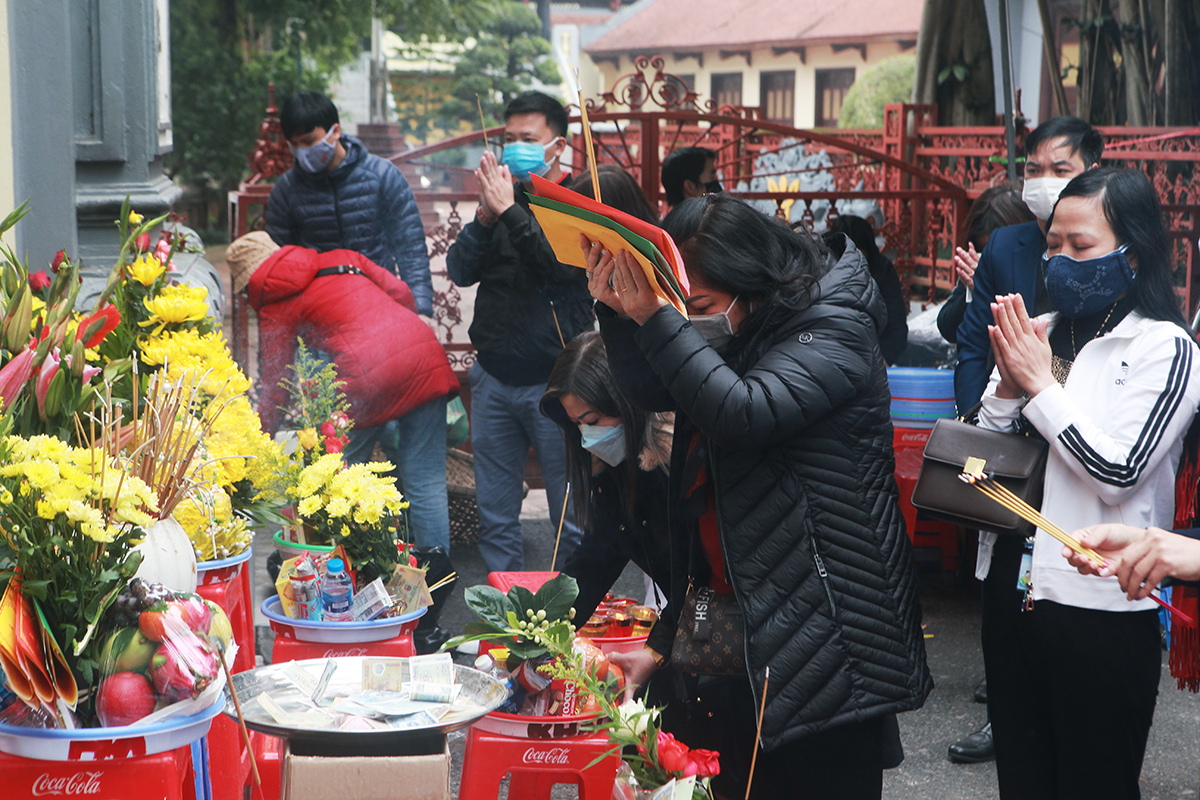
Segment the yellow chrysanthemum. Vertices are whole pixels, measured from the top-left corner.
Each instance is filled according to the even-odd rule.
[[[152,315],[151,319],[138,323],[143,327],[157,325],[156,334],[164,325],[200,321],[208,315],[207,288],[180,285],[164,287],[158,297],[146,297],[143,302]]]
[[[151,286],[165,272],[165,267],[153,254],[146,254],[139,257],[128,265],[128,274],[130,279],[144,286]]]

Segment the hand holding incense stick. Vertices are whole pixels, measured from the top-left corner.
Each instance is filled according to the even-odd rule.
[[[1096,551],[1083,545],[1075,538],[1046,518],[1038,511],[991,477],[982,472],[983,463],[976,459],[969,459],[963,473],[959,476],[961,480],[972,485],[990,499],[1006,508],[1025,520],[1033,524],[1075,552],[1091,561],[1103,569],[1108,566],[1107,561]],[[1150,599],[1171,612],[1179,621],[1188,626],[1195,627],[1197,623],[1191,617],[1164,601],[1156,594],[1150,594]]]

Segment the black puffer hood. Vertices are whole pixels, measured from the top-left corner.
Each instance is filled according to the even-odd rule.
[[[888,316],[885,303],[876,283],[870,274],[866,258],[849,237],[843,234],[830,241],[832,253],[830,269],[818,282],[819,296],[817,303],[826,303],[864,312],[873,320],[877,333],[881,333],[886,325]],[[838,253],[838,239],[842,247]]]

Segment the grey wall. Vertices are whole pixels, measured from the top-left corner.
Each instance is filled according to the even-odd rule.
[[[37,2],[12,2],[8,3],[12,89],[15,200],[18,204],[29,197],[32,211],[17,227],[15,240],[18,254],[28,253],[30,265],[35,270],[46,265],[58,249],[77,252],[75,204],[74,121],[71,99],[73,90],[70,57],[69,0],[41,0]]]

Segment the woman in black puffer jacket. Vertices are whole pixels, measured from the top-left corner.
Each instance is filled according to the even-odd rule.
[[[692,551],[692,583],[733,594],[746,620],[746,676],[713,679],[671,670],[682,703],[672,703],[673,729],[687,745],[722,751],[722,776],[713,784],[720,795],[743,797],[766,670],[771,667],[753,797],[879,797],[884,766],[894,765],[895,713],[920,708],[933,685],[925,659],[914,563],[898,504],[886,373],[876,334],[886,321],[884,306],[862,257],[850,241],[838,260],[822,244],[726,195],[711,195],[681,204],[663,224],[680,246],[691,285],[688,321],[653,292],[632,256],[589,247],[589,281],[614,375],[623,394],[646,411],[676,411],[668,510],[673,542]],[[624,667],[632,683],[644,683],[670,657],[653,647],[612,659]],[[687,584],[671,587],[668,611],[651,636],[655,644],[670,639]]]

